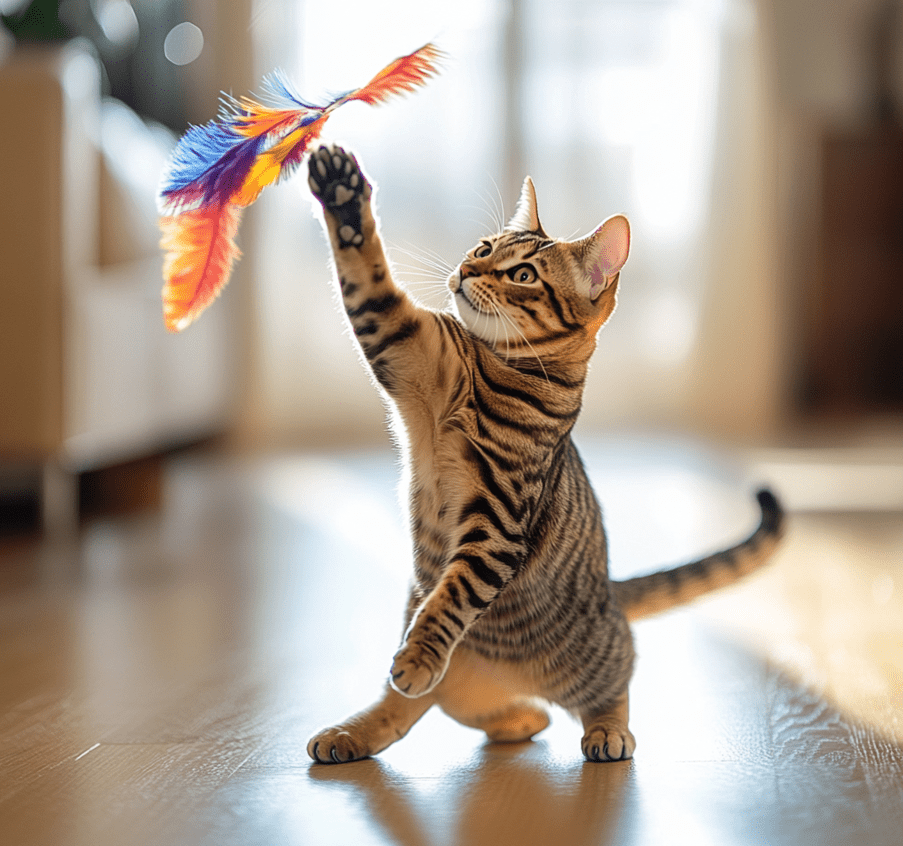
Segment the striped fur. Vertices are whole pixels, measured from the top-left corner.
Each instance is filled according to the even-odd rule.
[[[449,279],[455,312],[437,312],[417,306],[392,279],[371,208],[372,188],[353,157],[338,147],[321,147],[310,159],[310,187],[323,206],[345,310],[365,362],[400,422],[398,435],[405,451],[414,549],[414,573],[403,638],[381,700],[344,723],[316,734],[307,749],[316,762],[342,762],[374,754],[404,735],[432,704],[496,740],[524,740],[549,724],[543,702],[556,702],[583,720],[583,753],[590,761],[630,758],[636,745],[627,725],[627,687],[635,658],[627,620],[661,610],[742,575],[765,561],[781,532],[781,511],[772,494],[761,492],[762,524],[751,538],[735,548],[671,571],[621,583],[608,580],[606,539],[599,506],[570,435],[579,414],[587,369],[598,331],[614,310],[619,274],[629,250],[629,228],[624,217],[611,218],[586,238],[571,242],[549,239],[539,221],[532,181],[526,180],[516,214],[504,232],[479,242]]]

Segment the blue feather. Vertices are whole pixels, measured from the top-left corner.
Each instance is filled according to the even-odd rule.
[[[179,141],[171,157],[168,169],[163,176],[160,194],[165,205],[206,204],[217,199],[227,200],[232,191],[239,187],[266,141],[265,137],[245,137],[235,132],[232,125],[214,122],[204,126],[192,126]]]

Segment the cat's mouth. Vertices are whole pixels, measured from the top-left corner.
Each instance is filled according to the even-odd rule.
[[[470,299],[462,287],[456,292],[458,297],[459,295],[469,307],[476,311],[480,311]]]
[[[459,283],[458,289],[455,291],[455,295],[461,297],[465,303],[467,305],[476,312],[482,313],[482,311],[471,299],[466,292],[462,279]]]

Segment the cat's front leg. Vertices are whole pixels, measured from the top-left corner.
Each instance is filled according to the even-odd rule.
[[[627,691],[616,701],[601,711],[584,713],[581,717],[585,731],[581,746],[584,755],[588,761],[599,762],[627,760],[632,757],[636,746],[635,738],[628,728],[629,703]]]
[[[437,586],[425,599],[408,629],[402,647],[395,656],[390,673],[392,687],[407,697],[419,697],[432,691],[445,675],[453,652],[473,623],[489,609],[493,601],[516,574],[527,552],[515,542],[502,546],[482,529],[474,529],[464,537],[480,537],[481,541],[465,543],[451,560]]]
[[[344,309],[357,342],[376,381],[400,406],[402,412],[423,410],[425,396],[435,405],[455,386],[461,367],[450,355],[455,348],[446,337],[448,333],[445,320],[414,302],[393,278],[378,230],[372,203],[373,189],[355,157],[338,145],[323,146],[309,154],[309,186],[323,208],[325,225],[330,239]]]
[[[432,615],[428,614],[422,619],[419,614],[407,632],[402,647],[394,657],[390,673],[391,684],[398,692],[407,697],[421,697],[433,690],[446,673],[453,650],[458,641],[448,627]]]

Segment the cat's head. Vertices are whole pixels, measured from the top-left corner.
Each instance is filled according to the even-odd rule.
[[[506,357],[546,357],[560,352],[593,349],[597,332],[614,311],[620,271],[629,253],[630,230],[627,219],[619,214],[608,219],[587,237],[572,242],[549,238],[540,224],[533,180],[526,177],[514,216],[501,233],[485,238],[472,248],[448,280],[460,321],[473,333]]]

